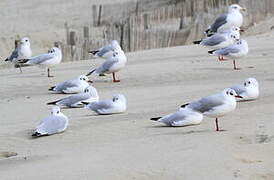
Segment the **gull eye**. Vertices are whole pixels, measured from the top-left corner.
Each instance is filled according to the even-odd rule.
[[[251,84],[250,80],[249,82],[248,80],[248,84]]]
[[[28,40],[25,40],[25,42],[28,42]]]
[[[57,111],[57,114],[61,113],[59,112],[61,111]]]
[[[233,96],[234,95],[233,92],[230,92],[230,95]]]

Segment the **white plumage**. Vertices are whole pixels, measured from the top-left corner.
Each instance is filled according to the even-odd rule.
[[[237,101],[241,101],[254,100],[258,98],[259,94],[259,85],[258,81],[254,78],[248,78],[244,80],[244,82],[238,85],[231,87],[231,89],[234,89],[237,94],[243,98],[237,99]]]

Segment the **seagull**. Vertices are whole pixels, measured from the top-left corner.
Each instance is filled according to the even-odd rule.
[[[218,118],[223,116],[232,111],[235,110],[236,106],[236,98],[242,98],[241,96],[237,95],[235,91],[233,89],[227,88],[228,89],[224,89],[221,93],[219,93],[204,97],[200,99],[187,104],[182,105],[180,109],[190,109],[194,111],[199,112],[208,117],[215,118],[217,119],[215,121],[216,125],[216,131],[219,131]]]
[[[84,107],[84,104],[81,102],[88,103],[94,102],[99,100],[99,97],[97,91],[94,87],[90,86],[86,88],[84,92],[69,96],[58,100],[53,102],[47,103],[47,105],[54,105],[63,106],[67,107],[72,108]]]
[[[222,56],[227,57],[233,59],[234,70],[240,70],[240,68],[237,68],[236,65],[235,59],[238,59],[243,57],[247,55],[248,53],[248,45],[246,41],[242,39],[241,39],[234,44],[221,49],[214,50],[210,51],[207,52],[210,54],[212,54],[216,56]]]
[[[51,115],[41,121],[41,122],[37,127],[33,134],[31,135],[34,137],[38,137],[50,135],[57,133],[59,133],[65,131],[68,125],[68,118],[61,112],[59,107],[55,106],[54,106],[51,111]]]
[[[109,44],[97,50],[90,51],[88,52],[94,55],[94,56],[103,58],[107,58],[111,56],[112,56],[113,52],[113,51],[118,50],[122,50],[117,40],[114,40],[110,43],[112,44]]]
[[[233,44],[237,41],[240,40],[240,28],[238,27],[233,27],[228,31],[217,33],[216,33],[209,37],[207,37],[204,39],[192,42],[195,44],[198,44],[203,46],[208,47],[212,49],[218,49],[226,47]]]
[[[115,77],[115,72],[121,71],[120,70],[124,67],[125,67],[127,61],[127,57],[126,56],[122,50],[114,50],[112,56],[108,57],[106,61],[97,68],[88,73],[87,76],[88,76],[94,73],[101,74],[105,74],[105,73],[109,74],[112,73],[113,78],[113,82],[120,82],[120,80],[117,80]]]
[[[48,50],[48,53],[43,54],[21,61],[24,65],[36,65],[43,66],[47,67],[48,77],[54,77],[50,75],[50,67],[52,67],[58,64],[62,61],[62,54],[61,50],[57,47],[53,47]]]
[[[220,32],[228,30],[234,26],[237,27],[241,27],[243,23],[243,17],[240,11],[245,11],[245,8],[243,8],[239,5],[237,4],[233,4],[229,6],[227,14],[223,14],[218,17],[213,24],[209,26],[209,28],[204,32],[209,36],[217,32]]]
[[[254,78],[246,78],[243,83],[235,86],[231,87],[231,89],[234,89],[237,94],[242,97],[241,99],[237,99],[237,101],[243,101],[254,100],[258,98],[259,94],[259,86],[258,81]]]
[[[113,114],[122,113],[126,111],[126,99],[124,95],[120,94],[115,94],[111,100],[102,100],[97,102],[93,102],[88,104],[83,102],[85,104],[87,104],[86,108],[91,110],[97,113],[98,114],[102,115],[106,115]]]
[[[184,126],[197,125],[201,123],[203,119],[203,117],[202,113],[188,109],[183,109],[173,113],[172,113],[162,117],[151,118],[150,120],[157,121],[165,124],[168,126],[182,127]]]
[[[68,80],[58,84],[55,86],[53,86],[49,89],[47,90],[52,91],[58,93],[71,94],[84,92],[84,90],[90,85],[88,84],[93,82],[91,81],[90,81],[88,77],[84,75],[80,75],[77,79]]]
[[[32,56],[32,52],[30,44],[30,39],[27,37],[25,37],[20,40],[21,41],[16,40],[15,43],[15,48],[9,57],[6,58],[5,61],[9,61],[15,64],[16,65],[15,67],[19,66],[18,67],[20,68],[20,72],[22,72],[22,70],[20,64],[18,64],[18,61],[30,58]]]

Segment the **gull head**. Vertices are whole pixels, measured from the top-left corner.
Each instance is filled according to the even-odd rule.
[[[93,81],[90,81],[88,77],[85,75],[80,75],[78,78],[78,80],[82,81],[91,82]]]
[[[244,80],[244,85],[245,87],[249,87],[253,86],[258,87],[259,86],[258,81],[254,78],[248,78]]]
[[[236,12],[234,11],[240,12],[242,10],[243,11],[247,10],[246,9],[237,4],[233,4],[229,6],[229,12]]]
[[[60,108],[61,107],[55,106],[53,108],[52,106],[51,113],[53,115],[59,115],[61,113]]]
[[[115,102],[124,102],[125,104],[126,100],[126,99],[124,95],[120,94],[117,94],[113,96],[112,101]]]
[[[28,37],[25,37],[21,39],[20,42],[21,45],[28,45],[29,46],[30,45],[30,41]]]
[[[113,50],[121,50],[121,48],[117,40],[113,40],[111,43],[111,44],[113,48]]]
[[[242,97],[238,95],[235,91],[236,90],[234,90],[230,88],[226,88],[225,90],[224,88],[223,94],[224,92],[225,96],[231,98],[231,97],[235,99],[236,98],[242,98]]]

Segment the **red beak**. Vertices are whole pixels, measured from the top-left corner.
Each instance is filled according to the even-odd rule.
[[[240,32],[245,32],[245,30],[244,29],[240,29]]]
[[[238,95],[234,97],[240,98],[242,98],[244,97]]]
[[[86,81],[89,83],[93,83],[94,82],[90,80]]]

